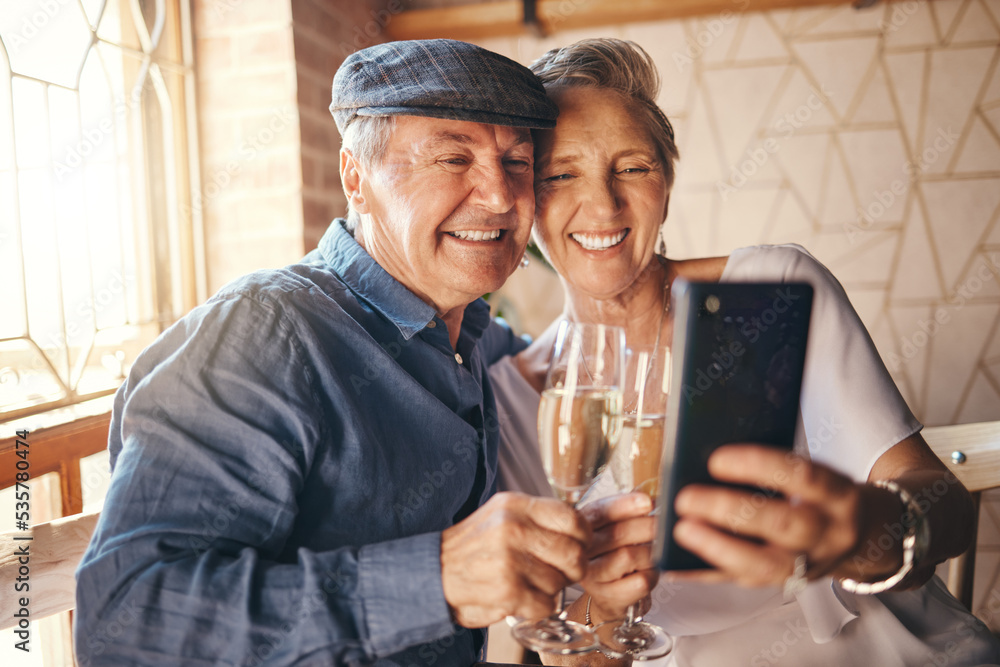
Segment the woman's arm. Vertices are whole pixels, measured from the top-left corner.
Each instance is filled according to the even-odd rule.
[[[732,580],[750,586],[779,585],[793,572],[796,556],[807,555],[809,578],[831,576],[872,582],[886,579],[899,570],[903,562],[904,506],[896,493],[872,484],[876,480],[892,480],[916,499],[930,528],[930,545],[912,574],[895,587],[901,589],[921,585],[933,574],[934,565],[965,550],[972,536],[972,502],[969,493],[934,455],[920,435],[912,435],[891,448],[878,459],[869,476],[869,483],[859,484],[824,465],[766,447],[754,445],[732,445],[718,449],[709,462],[710,473],[720,481],[752,485],[781,492],[766,494],[716,486],[690,485],[677,495],[677,509],[681,518],[674,530],[678,542],[718,568],[715,572],[671,573],[676,578],[707,580]]]
[[[895,445],[877,460],[869,476],[869,482],[880,480],[893,480],[914,497],[924,514],[929,527],[930,543],[922,562],[915,564],[914,573],[896,588],[903,589],[922,585],[931,577],[937,564],[966,550],[977,528],[973,523],[974,509],[972,497],[958,479],[936,456],[920,434],[915,434]],[[890,539],[894,539],[893,560],[898,570],[898,540],[893,537],[899,532],[900,522],[899,517],[893,522],[876,523],[870,521],[859,551],[863,558],[880,553],[879,540],[884,544]]]

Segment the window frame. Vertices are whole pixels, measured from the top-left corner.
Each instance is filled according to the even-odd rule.
[[[108,15],[110,3],[103,3],[97,25],[88,25],[93,36],[84,60],[101,44],[156,65],[176,88],[167,111],[174,116],[161,118],[165,130],[154,136],[158,129],[147,122],[148,108],[159,101],[154,93],[147,102],[131,110],[125,124],[136,123],[140,128],[139,138],[129,132],[126,151],[133,153],[137,146],[143,151],[138,163],[131,156],[127,163],[130,170],[142,170],[133,180],[121,182],[136,203],[122,218],[122,223],[131,225],[132,234],[152,234],[159,222],[158,217],[170,217],[168,264],[155,261],[156,248],[134,261],[154,263],[146,274],[153,280],[139,288],[153,291],[152,316],[133,318],[130,312],[124,323],[113,326],[154,329],[137,340],[139,350],[208,296],[204,225],[201,208],[191,204],[201,199],[199,156],[197,90],[191,0],[151,0],[175,32],[162,35],[172,41],[163,55],[164,43],[141,50],[97,36]],[[12,204],[20,264],[22,299],[28,328],[19,335],[8,337],[3,341],[24,341],[47,365],[46,371],[62,388],[64,395],[57,399],[0,412],[1,438],[17,429],[59,421],[71,426],[81,413],[73,407],[114,394],[121,383],[92,391],[80,390],[79,377],[65,376],[43,349],[44,340],[33,338],[27,314],[27,271],[25,267],[25,250],[20,238],[24,223],[17,190],[21,169],[19,162],[13,164],[15,198]],[[169,212],[152,212],[151,164],[161,171],[169,171],[179,194],[167,207]],[[61,338],[58,355],[70,354],[69,333],[64,312],[63,283],[59,283],[59,311],[62,330],[53,335]],[[20,73],[8,64],[11,89],[10,111],[14,110],[13,81],[18,78],[60,88],[65,86]],[[89,355],[96,354],[94,347],[102,330],[95,317],[93,338],[81,349]],[[158,283],[167,283],[164,287],[171,295],[167,309],[155,294]],[[119,0],[118,5],[131,12],[139,11],[139,0]],[[53,155],[46,161],[50,176],[59,164]],[[120,381],[127,375],[127,359],[122,362]],[[70,0],[82,12],[87,16],[81,0]],[[154,145],[162,145],[162,155],[149,152]],[[80,86],[72,89],[79,105]],[[4,451],[8,442],[0,439],[0,452]],[[53,182],[52,195],[59,195],[59,188]],[[5,50],[10,64],[10,48],[0,43]],[[91,357],[80,369],[94,365]],[[146,74],[144,86],[153,78]],[[173,144],[164,144],[170,136]]]

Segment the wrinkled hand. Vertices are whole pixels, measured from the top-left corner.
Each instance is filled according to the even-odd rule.
[[[870,528],[881,528],[883,521],[900,521],[902,505],[893,493],[873,486],[856,484],[852,480],[820,464],[813,463],[793,454],[758,445],[730,445],[720,448],[709,458],[709,474],[720,481],[758,486],[764,490],[752,491],[705,485],[688,485],[677,496],[675,505],[679,518],[673,533],[678,543],[718,568],[714,571],[670,573],[669,578],[706,581],[729,580],[748,586],[781,585],[792,572],[797,554],[807,554],[809,579],[827,575],[877,579],[877,574],[894,572],[901,565],[901,548],[879,553],[875,559],[856,558]]]
[[[590,559],[586,575],[581,582],[587,594],[591,595],[591,615],[595,623],[623,617],[629,605],[647,597],[657,583],[659,574],[652,561],[651,545],[655,532],[655,519],[649,515],[653,505],[648,495],[640,492],[607,497],[583,507],[580,511],[590,524],[595,535],[586,556]]]
[[[509,615],[525,618],[543,618],[555,610],[555,595],[565,586],[582,578],[586,570],[587,560],[586,550],[591,540],[591,530],[587,523],[574,509],[555,499],[512,493],[499,493],[463,521],[443,531],[441,541],[441,560],[444,595],[456,623],[469,628],[484,627]]]

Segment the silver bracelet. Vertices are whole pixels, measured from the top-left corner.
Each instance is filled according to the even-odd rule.
[[[585,616],[585,625],[588,627],[593,627],[591,616],[591,608],[592,596],[588,596],[588,600],[586,605]]]
[[[880,593],[893,588],[909,575],[926,554],[930,540],[929,524],[915,497],[893,481],[877,480],[873,485],[890,491],[898,496],[905,509],[901,522],[906,530],[902,538],[903,556],[903,564],[898,571],[882,581],[870,582],[860,582],[846,577],[839,581],[840,586],[848,592],[866,595]]]

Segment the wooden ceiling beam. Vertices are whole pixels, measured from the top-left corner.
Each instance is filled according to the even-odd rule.
[[[615,24],[684,18],[700,15],[717,15],[725,12],[762,11],[795,7],[853,4],[856,0],[537,0],[538,25],[546,35],[557,31]],[[531,35],[531,29],[523,23],[523,0],[501,0],[485,3],[403,11],[385,27],[390,40],[439,38],[470,39],[491,37]]]
[[[497,2],[426,9],[408,10],[395,16],[386,26],[386,33],[391,40],[446,38],[465,39],[527,34],[522,15],[522,2],[518,0],[504,0]]]

